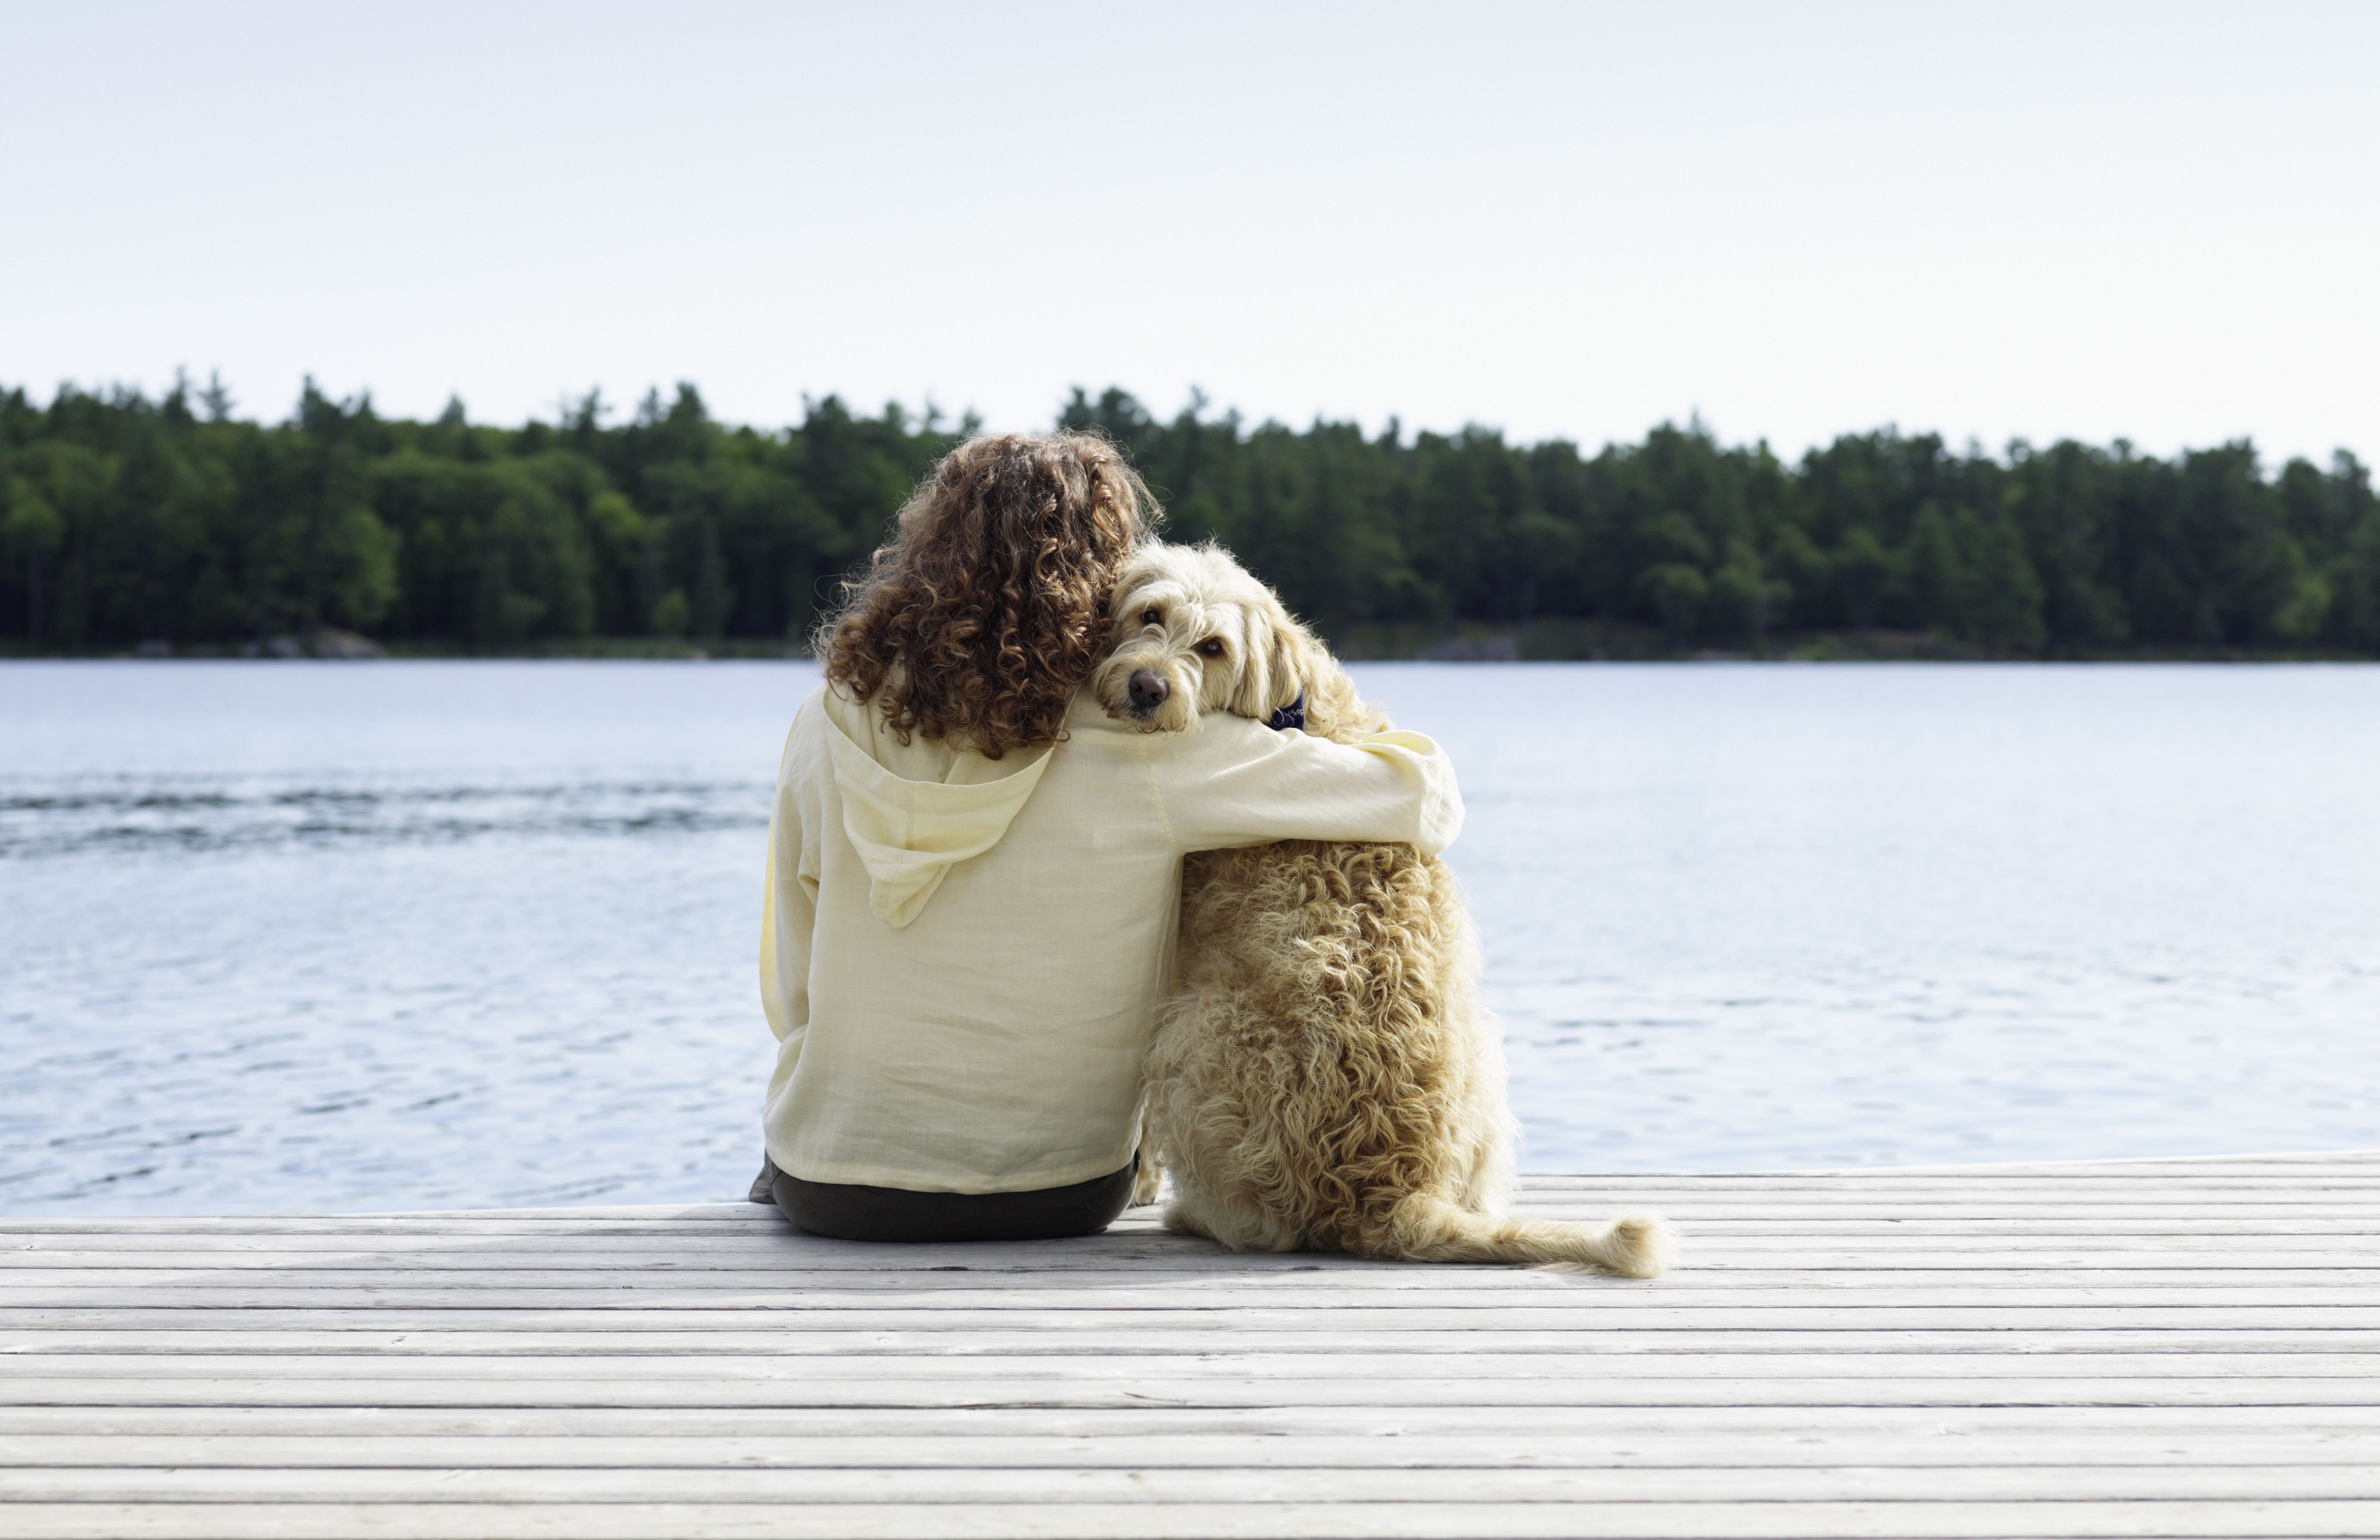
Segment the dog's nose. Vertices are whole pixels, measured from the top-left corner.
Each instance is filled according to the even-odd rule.
[[[1170,693],[1170,686],[1164,679],[1146,668],[1133,673],[1128,681],[1127,693],[1131,707],[1140,710],[1152,709],[1165,700]]]

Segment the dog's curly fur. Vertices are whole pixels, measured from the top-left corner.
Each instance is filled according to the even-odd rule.
[[[1664,1221],[1641,1216],[1589,1225],[1503,1218],[1512,1136],[1500,1035],[1477,1002],[1478,952],[1456,879],[1443,863],[1403,844],[1294,841],[1191,856],[1185,867],[1179,987],[1164,1005],[1147,1065],[1148,1115],[1141,1200],[1154,1199],[1160,1161],[1176,1188],[1165,1222],[1241,1251],[1341,1250],[1368,1257],[1431,1261],[1524,1263],[1653,1277],[1667,1265],[1671,1235]],[[1093,673],[1092,689],[1112,716],[1151,732],[1187,731],[1206,710],[1265,719],[1304,696],[1305,732],[1346,743],[1388,726],[1328,650],[1224,551],[1212,547],[1146,546],[1123,569],[1113,603],[1118,649]],[[1135,700],[1129,682],[1145,671],[1167,684],[1162,701]]]

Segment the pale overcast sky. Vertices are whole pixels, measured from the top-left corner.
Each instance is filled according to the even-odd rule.
[[[1070,385],[1122,384],[1169,415],[1194,386],[1255,418],[1343,418],[1605,442],[1697,411],[1721,436],[1785,449],[1883,423],[1982,439],[2127,436],[2157,452],[2250,434],[2273,454],[2380,451],[2380,4],[1386,5],[45,4],[0,7],[0,383],[144,384],[219,368],[247,410],[284,416],[305,374],[398,414],[433,414],[453,391],[480,419],[516,422],[594,384],[616,403],[690,379],[725,418],[777,425],[798,417],[805,394],[978,408],[995,427],[1044,425]]]

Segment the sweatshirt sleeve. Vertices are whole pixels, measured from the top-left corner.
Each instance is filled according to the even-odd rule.
[[[1345,746],[1294,731],[1275,731],[1247,719],[1220,715],[1205,718],[1188,734],[1148,740],[1152,776],[1162,813],[1179,847],[1185,851],[1232,847],[1293,838],[1405,843],[1433,856],[1452,843],[1463,823],[1463,809],[1451,764],[1434,741],[1417,733],[1392,730]]]
[[[783,770],[772,812],[768,843],[759,958],[759,982],[763,1010],[771,1033],[782,1043],[806,1032],[809,1008],[808,994],[819,877],[817,853],[791,778]]]

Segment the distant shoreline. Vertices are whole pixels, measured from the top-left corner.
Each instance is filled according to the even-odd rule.
[[[1670,644],[1658,630],[1620,623],[1548,619],[1523,625],[1357,624],[1330,638],[1334,649],[1348,662],[1421,661],[1459,663],[1621,662],[2364,663],[2376,661],[2366,654],[2340,649],[2204,646],[2112,649],[2056,653],[1997,653],[1924,632],[1811,633],[1775,636],[1759,650],[1729,650]],[[417,639],[379,642],[350,633],[324,633],[319,637],[284,636],[239,645],[152,642],[136,649],[36,649],[16,641],[0,641],[0,662],[43,661],[809,661],[808,648],[790,642],[729,637],[700,639],[646,637],[594,637],[490,649]]]

